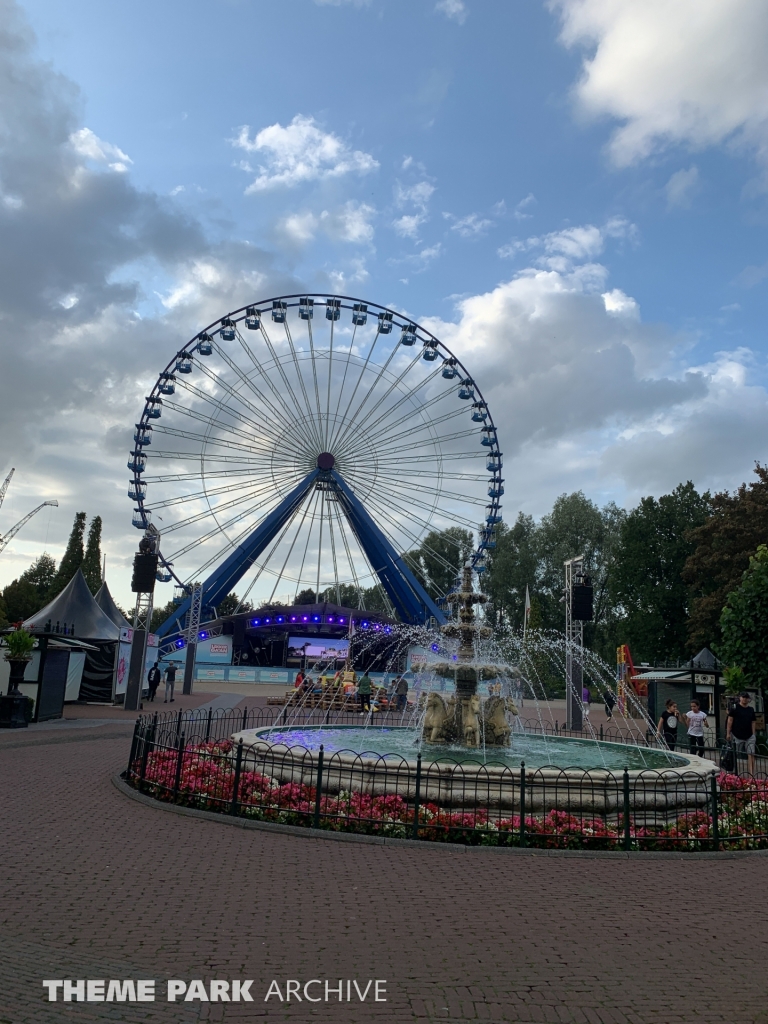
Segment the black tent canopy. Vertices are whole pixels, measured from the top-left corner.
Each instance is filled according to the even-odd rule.
[[[94,597],[96,603],[119,629],[126,628],[130,628],[130,623],[125,617],[116,604],[113,599],[110,591],[105,581]]]
[[[80,700],[99,702],[111,702],[113,695],[114,673],[117,647],[121,628],[92,596],[82,572],[79,568],[77,573],[60,594],[34,615],[24,622],[24,627],[38,634],[62,634],[86,641],[96,649],[87,651],[79,695]],[[114,604],[107,590],[110,603]]]

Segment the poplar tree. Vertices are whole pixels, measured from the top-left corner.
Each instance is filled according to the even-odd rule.
[[[81,568],[91,593],[95,594],[100,588],[102,581],[102,557],[100,545],[102,528],[102,520],[100,516],[95,516],[91,521],[88,536],[87,545]]]
[[[48,596],[48,600],[52,599],[62,591],[74,576],[83,563],[84,557],[84,546],[83,542],[86,522],[86,512],[78,512],[75,516],[67,547],[51,586]]]

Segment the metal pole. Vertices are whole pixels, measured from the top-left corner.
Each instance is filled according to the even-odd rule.
[[[419,839],[419,820],[421,788],[422,762],[422,755],[418,752],[417,757],[414,803],[414,815],[412,837],[415,841]]]
[[[182,694],[192,694],[197,643],[202,609],[202,602],[203,584],[198,582],[194,585],[191,596],[190,606],[187,618],[186,643],[186,658]]]
[[[242,767],[243,747],[243,741],[241,737],[238,743],[236,757],[235,774],[233,784],[233,794],[229,813],[236,816],[238,809],[239,788]]]
[[[582,663],[579,657],[574,658],[574,647],[580,651],[583,647],[583,623],[572,618],[573,577],[582,572],[584,555],[565,561],[565,608],[566,630],[566,726],[568,730],[581,731],[583,727],[582,708],[581,704],[583,681]]]
[[[720,846],[719,825],[719,808],[717,778],[717,774],[714,769],[711,774],[711,807],[712,827],[713,849],[718,852]]]
[[[520,771],[520,847],[526,847],[526,828],[525,824],[526,804],[526,785],[525,764],[522,760]]]
[[[321,799],[323,776],[324,750],[324,746],[321,744],[318,755],[316,782],[316,791],[313,826],[315,829],[319,829],[320,825]]]
[[[628,769],[625,767],[623,777],[623,847],[625,851],[631,850],[630,810],[630,784],[629,780]]]

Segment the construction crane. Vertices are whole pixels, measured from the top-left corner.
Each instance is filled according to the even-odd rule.
[[[0,554],[10,541],[34,515],[46,506],[58,507],[58,500],[49,500],[42,503],[30,512],[10,529],[6,534],[0,536]],[[7,486],[10,475],[3,486]]]
[[[11,469],[0,488],[0,506],[2,506],[3,501],[9,485],[13,475],[15,471],[15,468],[11,468]]]

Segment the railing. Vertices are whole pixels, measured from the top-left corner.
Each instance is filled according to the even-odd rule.
[[[514,768],[496,764],[428,762],[418,755],[415,764],[398,757],[308,750],[303,747],[254,749],[228,739],[241,729],[278,724],[270,709],[156,715],[137,719],[125,780],[132,786],[158,800],[268,822],[382,836],[481,845],[619,850],[723,850],[768,848],[768,781],[730,774],[660,771],[624,772]]]

